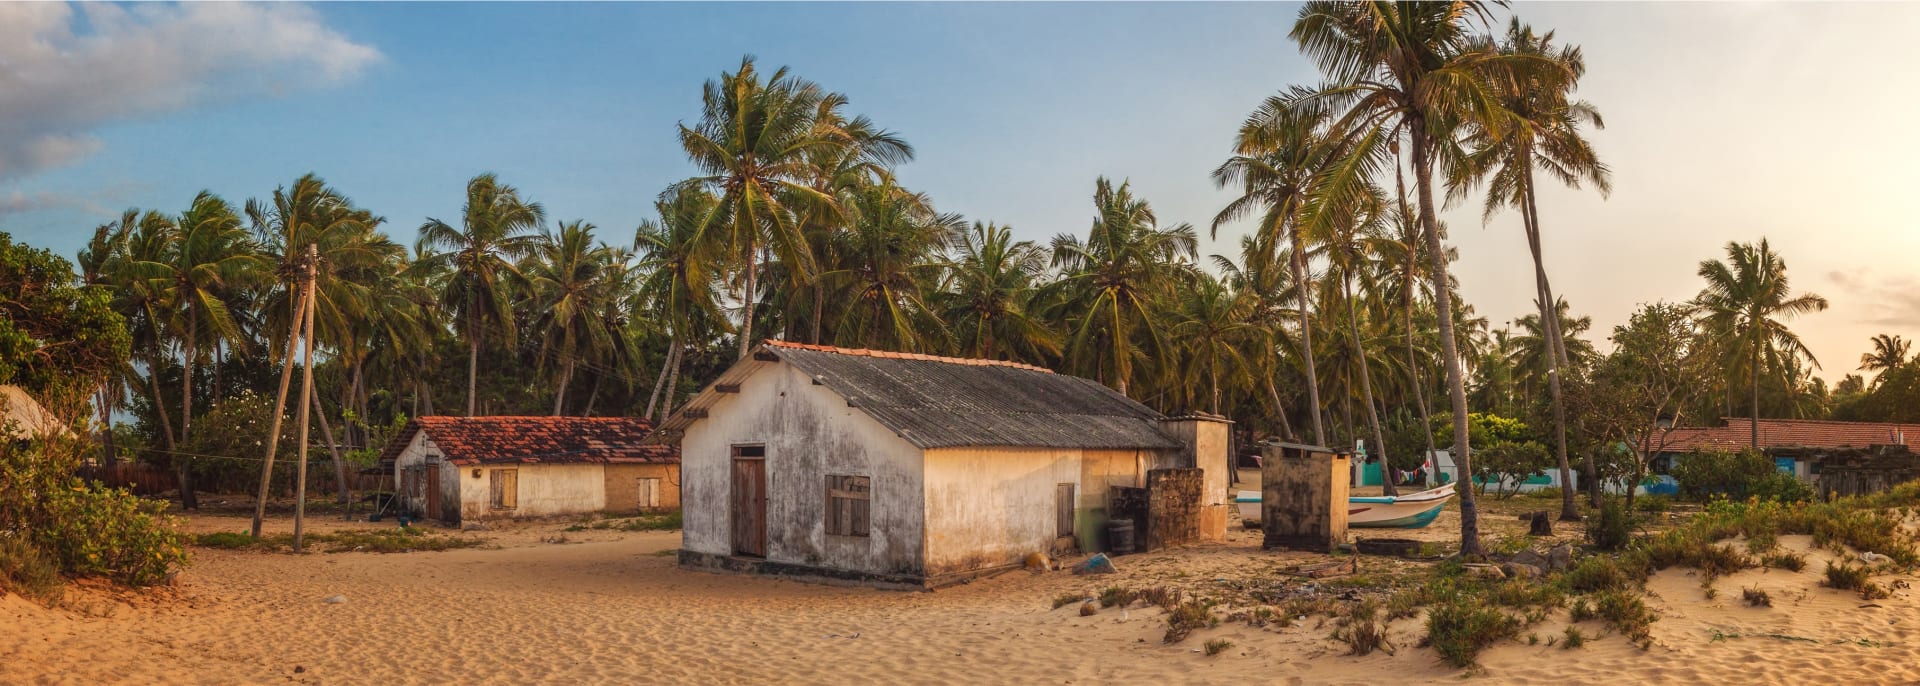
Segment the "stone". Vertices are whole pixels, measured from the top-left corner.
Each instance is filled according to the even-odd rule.
[[[1513,563],[1540,567],[1544,567],[1548,565],[1548,561],[1546,557],[1531,549],[1526,549],[1512,556],[1508,561]]]
[[[1529,536],[1549,536],[1553,534],[1551,520],[1546,511],[1537,511],[1530,514],[1530,525]]]
[[[1545,575],[1543,568],[1534,565],[1508,562],[1498,568],[1507,578],[1522,579],[1535,579]]]
[[[1469,574],[1477,578],[1496,579],[1502,579],[1506,578],[1505,573],[1497,566],[1489,564],[1467,564],[1465,567]]]
[[[342,604],[348,601],[344,595],[335,595],[325,598],[323,602],[327,604]]]
[[[1095,615],[1098,611],[1098,603],[1094,601],[1089,600],[1080,607],[1079,614],[1082,616],[1090,616]]]
[[[1547,569],[1554,572],[1564,571],[1572,567],[1573,549],[1572,544],[1562,544],[1550,549],[1547,558]]]

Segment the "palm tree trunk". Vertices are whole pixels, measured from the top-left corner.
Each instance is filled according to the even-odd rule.
[[[1391,463],[1387,455],[1383,432],[1376,409],[1371,381],[1369,363],[1362,348],[1358,330],[1357,317],[1352,295],[1350,274],[1342,270],[1342,281],[1348,314],[1351,344],[1359,363],[1367,420],[1370,428],[1377,460],[1381,467],[1384,495],[1393,496],[1398,494],[1392,475]]]
[[[1417,263],[1419,250],[1419,232],[1412,223],[1413,215],[1408,206],[1402,171],[1396,148],[1396,191],[1402,219],[1403,230],[1407,232],[1406,245],[1408,252],[1403,284],[1403,313],[1406,329],[1406,346],[1409,376],[1420,419],[1421,433],[1425,439],[1426,452],[1422,464],[1431,461],[1435,452],[1430,414],[1416,356],[1414,313]],[[1438,467],[1435,463],[1428,470],[1429,474]]]
[[[222,397],[223,386],[222,381],[222,363],[225,358],[223,341],[216,337],[213,355],[212,365],[213,379],[212,398],[214,402],[218,402]]]
[[[163,435],[167,449],[171,451],[177,449],[177,444],[175,436],[167,410],[164,404],[163,395],[158,377],[160,366],[160,354],[156,348],[149,358],[149,378],[155,402],[155,413],[160,419],[163,430]]]
[[[556,417],[561,416],[565,396],[573,371],[575,362],[570,356],[564,364],[559,384],[555,394],[552,415]]]
[[[113,382],[109,379],[103,382],[101,389],[97,392],[98,410],[103,430],[102,438],[103,446],[103,465],[109,468],[117,466],[117,455],[115,449],[111,411],[110,391]]]
[[[1562,510],[1559,519],[1563,521],[1577,521],[1582,519],[1575,502],[1567,444],[1565,411],[1562,387],[1561,370],[1568,367],[1560,325],[1558,302],[1553,294],[1544,265],[1541,236],[1534,199],[1531,164],[1524,166],[1525,197],[1522,212],[1524,228],[1534,266],[1537,295],[1541,315],[1541,332],[1546,342],[1550,398],[1554,422],[1555,446],[1561,489]],[[1591,482],[1594,472],[1590,452],[1584,475]],[[1598,507],[1598,491],[1590,489],[1590,503]]]
[[[750,243],[746,252],[746,264],[744,272],[744,285],[742,296],[743,305],[739,335],[739,350],[738,359],[745,360],[751,349],[752,322],[755,296],[755,246]]]
[[[195,309],[190,302],[187,309],[188,323],[187,335],[182,344],[183,372],[180,441],[184,443],[190,440],[191,411],[192,403],[192,379],[197,339],[197,318]]]
[[[1287,416],[1286,409],[1278,392],[1273,375],[1264,375],[1265,386],[1282,428],[1282,433],[1288,441],[1297,441],[1298,438]]]
[[[824,308],[824,288],[817,276],[813,288],[813,311],[811,343],[817,345],[821,343],[823,314]]]
[[[1309,278],[1306,270],[1304,241],[1298,233],[1297,227],[1289,227],[1297,230],[1289,231],[1292,246],[1290,266],[1294,280],[1301,327],[1301,356],[1307,381],[1308,401],[1311,408],[1313,439],[1316,445],[1325,446],[1326,440],[1321,415],[1321,406],[1312,339],[1312,328],[1308,294]]]
[[[645,417],[650,421],[656,419],[655,410],[660,399],[661,393],[674,361],[678,354],[678,339],[677,334],[670,338],[669,347],[657,377],[656,383],[650,395]]]
[[[1468,407],[1454,326],[1449,274],[1445,251],[1440,236],[1432,187],[1432,170],[1428,158],[1425,121],[1416,115],[1409,121],[1414,169],[1421,213],[1420,217],[1432,265],[1431,279],[1442,350],[1442,363],[1445,368],[1454,417],[1454,459],[1462,486],[1458,489],[1461,506],[1461,554],[1469,556],[1484,556],[1478,530],[1478,512],[1471,486],[1472,478]]]
[[[477,380],[478,358],[480,350],[479,329],[477,315],[469,321],[469,346],[470,350],[469,367],[469,384],[466,413],[468,417],[476,416]]]
[[[1757,450],[1761,448],[1758,429],[1759,411],[1759,395],[1760,365],[1761,359],[1759,342],[1756,340],[1753,350],[1750,373],[1751,385],[1750,384],[1751,440],[1753,449]]]
[[[314,407],[314,414],[318,419],[322,429],[322,433],[327,442],[333,467],[335,471],[337,488],[336,503],[344,505],[350,502],[351,495],[347,480],[346,463],[343,458],[338,442],[316,388],[313,388],[311,401]]]
[[[680,346],[676,343],[670,366],[671,373],[664,391],[662,407],[662,416],[668,416],[672,415],[674,399],[682,361],[682,354]]]
[[[605,377],[602,373],[594,375],[594,383],[590,391],[588,402],[585,407],[582,414],[583,417],[592,417],[597,402],[597,398],[602,386],[602,382]]]

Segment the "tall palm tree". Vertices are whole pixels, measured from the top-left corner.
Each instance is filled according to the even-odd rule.
[[[493,335],[511,342],[516,331],[510,301],[510,281],[520,277],[514,261],[529,255],[538,245],[539,231],[546,218],[542,204],[523,199],[515,187],[501,183],[493,173],[483,173],[469,180],[460,229],[432,217],[419,228],[421,244],[438,251],[426,258],[443,262],[451,274],[443,302],[454,314],[456,325],[466,339],[469,350],[467,416],[477,414],[477,381],[482,340]]]
[[[1458,171],[1464,177],[1454,188],[1461,195],[1476,182],[1488,181],[1485,211],[1488,218],[1506,206],[1520,210],[1523,229],[1534,264],[1536,300],[1540,315],[1534,320],[1548,325],[1544,340],[1550,345],[1546,371],[1553,413],[1556,454],[1562,483],[1570,483],[1561,369],[1569,364],[1567,352],[1559,346],[1566,337],[1557,330],[1559,322],[1545,308],[1556,301],[1544,264],[1535,183],[1535,169],[1576,189],[1584,182],[1594,185],[1604,197],[1610,190],[1610,172],[1580,131],[1582,124],[1604,129],[1603,119],[1591,104],[1569,98],[1586,66],[1578,46],[1554,46],[1552,31],[1540,36],[1516,18],[1510,21],[1504,43],[1494,48],[1504,54],[1530,57],[1553,65],[1549,68],[1526,70],[1492,82],[1505,109],[1515,115],[1502,127],[1485,127],[1468,120],[1466,142],[1473,147]],[[1562,521],[1580,519],[1572,489],[1562,489]],[[1590,478],[1590,495],[1597,501],[1599,485]],[[1593,474],[1592,455],[1588,454],[1586,472]]]
[[[1381,231],[1385,220],[1386,200],[1369,193],[1358,212],[1348,213],[1346,221],[1331,223],[1323,243],[1331,267],[1337,273],[1348,326],[1349,351],[1357,366],[1366,418],[1373,443],[1372,456],[1382,467],[1384,495],[1398,495],[1391,463],[1386,453],[1386,444],[1376,402],[1368,349],[1363,343],[1360,322],[1353,287],[1356,276],[1364,279],[1370,272],[1369,267],[1373,257],[1370,251]],[[1370,282],[1364,285],[1371,291],[1379,290]]]
[[[615,348],[624,337],[613,321],[605,317],[608,301],[618,296],[609,280],[616,269],[613,250],[594,241],[592,224],[576,221],[561,224],[555,234],[544,236],[536,250],[521,268],[528,285],[528,299],[534,306],[533,327],[543,335],[540,358],[543,363],[550,357],[558,362],[552,416],[561,416],[567,391],[577,366],[584,360],[589,364],[604,364],[603,355]]]
[[[1134,197],[1126,181],[1116,187],[1103,177],[1097,179],[1094,200],[1096,214],[1086,241],[1064,233],[1053,239],[1053,265],[1064,273],[1056,286],[1073,294],[1067,299],[1069,325],[1068,352],[1071,361],[1126,394],[1133,378],[1136,354],[1142,352],[1136,344],[1144,344],[1146,357],[1164,360],[1168,351],[1163,317],[1158,304],[1178,279],[1193,272],[1197,237],[1190,224],[1161,228],[1148,202]]]
[[[1788,380],[1789,371],[1797,369],[1801,359],[1819,367],[1816,357],[1785,324],[1796,316],[1826,310],[1828,301],[1814,293],[1792,293],[1785,262],[1763,237],[1758,243],[1727,243],[1725,261],[1707,260],[1700,263],[1698,273],[1707,283],[1694,302],[1707,327],[1729,343],[1730,362],[1744,366],[1749,380],[1752,447],[1759,448],[1760,383],[1763,366],[1774,370],[1781,379]]]
[[[1223,274],[1225,282],[1249,301],[1248,319],[1259,329],[1260,336],[1253,347],[1260,353],[1250,360],[1250,365],[1258,374],[1283,436],[1290,440],[1298,440],[1287,412],[1289,406],[1281,396],[1276,377],[1293,362],[1285,359],[1284,350],[1305,350],[1289,338],[1285,325],[1290,315],[1300,312],[1286,304],[1295,288],[1290,271],[1281,264],[1291,265],[1290,251],[1275,251],[1260,236],[1242,235],[1241,240],[1241,264],[1236,264],[1225,256],[1213,255],[1214,266]]]
[[[1048,255],[1031,241],[1013,241],[1011,228],[975,221],[969,230],[961,233],[955,240],[955,254],[948,267],[946,286],[934,295],[939,316],[951,328],[957,353],[970,357],[1038,362],[1061,354],[1060,337],[1034,312],[1038,281],[1045,276]]]
[[[1489,4],[1471,0],[1442,3],[1356,3],[1316,0],[1304,4],[1290,35],[1331,82],[1300,100],[1338,114],[1335,128],[1350,137],[1348,157],[1359,163],[1383,159],[1388,143],[1403,130],[1409,137],[1419,215],[1432,266],[1433,298],[1440,329],[1441,351],[1453,407],[1456,460],[1462,481],[1471,482],[1471,459],[1465,379],[1454,331],[1454,307],[1435,199],[1435,156],[1451,148],[1460,123],[1470,121],[1497,133],[1506,130],[1514,116],[1501,105],[1493,80],[1537,66],[1532,58],[1502,54],[1475,44],[1472,25],[1487,19]],[[1461,492],[1463,554],[1481,555],[1477,508],[1470,488]],[[1367,184],[1368,174],[1331,174],[1325,194],[1338,195],[1358,192],[1340,186]]]
[[[705,239],[720,214],[718,199],[699,186],[671,188],[654,203],[659,219],[643,222],[636,231],[635,247],[638,253],[639,291],[647,294],[647,309],[669,337],[668,348],[646,409],[646,417],[652,419],[665,386],[669,414],[673,399],[668,377],[677,376],[682,348],[700,330],[724,330],[726,323],[719,306],[721,255],[712,241]]]
[[[180,440],[190,440],[193,402],[193,373],[202,352],[211,343],[237,340],[241,334],[232,309],[241,290],[261,282],[268,273],[268,263],[260,256],[235,207],[210,192],[202,191],[179,219],[176,246],[171,252],[172,281],[165,297],[175,308],[173,315],[185,321],[178,329],[183,363]],[[204,322],[211,337],[203,336],[201,326]]]
[[[1222,376],[1226,376],[1229,383],[1237,383],[1244,379],[1248,363],[1242,351],[1256,348],[1260,330],[1249,319],[1252,302],[1210,275],[1200,274],[1189,287],[1180,289],[1169,329],[1191,362],[1187,377],[1180,386],[1184,388],[1194,388],[1204,384],[1208,391],[1207,406],[1212,414],[1221,414]]]
[[[1221,187],[1238,186],[1241,194],[1217,214],[1211,227],[1215,236],[1222,225],[1258,212],[1259,223],[1254,233],[1270,250],[1289,246],[1291,279],[1298,308],[1299,358],[1304,367],[1314,443],[1325,445],[1326,437],[1321,416],[1320,383],[1314,354],[1312,310],[1309,305],[1312,283],[1307,263],[1308,237],[1301,220],[1325,175],[1340,159],[1342,150],[1326,132],[1330,119],[1324,110],[1295,107],[1289,99],[1276,96],[1267,99],[1244,123],[1236,139],[1235,154],[1213,172],[1214,182]]]
[[[1881,372],[1898,367],[1906,363],[1911,343],[1896,335],[1879,334],[1871,338],[1874,350],[1861,356],[1861,363],[1858,369],[1864,371]],[[1873,383],[1877,386],[1880,382],[1878,375]]]
[[[806,183],[813,169],[808,156],[820,149],[847,145],[845,131],[821,125],[819,114],[829,95],[815,84],[792,75],[784,67],[763,78],[751,57],[744,57],[738,69],[704,85],[702,118],[694,127],[679,126],[681,146],[702,175],[682,183],[710,189],[720,200],[709,238],[729,247],[738,256],[742,313],[739,336],[739,355],[743,360],[752,347],[752,322],[756,301],[756,266],[762,247],[769,248],[801,278],[811,277],[814,265],[801,228],[801,214],[831,215],[840,211],[833,197]]]
[[[944,251],[961,226],[958,216],[937,213],[926,195],[911,192],[887,182],[854,192],[848,213],[853,219],[848,230],[836,235],[834,252],[842,258],[841,266],[820,276],[843,304],[835,338],[842,345],[912,351],[945,349],[947,333],[940,321],[932,315],[927,293],[937,286]]]

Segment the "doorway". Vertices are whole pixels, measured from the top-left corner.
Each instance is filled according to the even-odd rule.
[[[759,445],[733,446],[732,452],[731,529],[734,554],[742,556],[766,557],[767,495],[765,448]]]

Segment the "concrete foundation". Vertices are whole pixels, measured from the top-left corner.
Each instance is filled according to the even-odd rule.
[[[1278,443],[1264,448],[1262,502],[1264,547],[1331,553],[1336,546],[1347,540],[1350,456],[1320,447]]]

